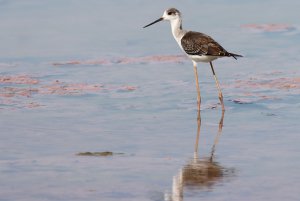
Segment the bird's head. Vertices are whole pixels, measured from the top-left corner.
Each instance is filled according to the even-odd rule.
[[[161,21],[165,20],[172,21],[177,20],[181,18],[181,14],[180,11],[175,8],[168,8],[170,9],[165,10],[163,14],[163,16],[151,23],[143,27],[144,28],[145,28],[154,24]]]
[[[181,15],[180,11],[175,8],[170,8],[166,10],[165,10],[162,17],[164,20],[168,20],[170,21],[175,20],[181,17]]]

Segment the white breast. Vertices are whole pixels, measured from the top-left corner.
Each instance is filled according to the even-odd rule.
[[[210,62],[216,59],[220,58],[220,56],[213,56],[201,55],[203,56],[195,55],[188,55],[188,57],[192,60],[196,62]]]

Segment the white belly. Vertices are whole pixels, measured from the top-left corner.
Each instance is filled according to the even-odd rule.
[[[189,58],[195,62],[210,62],[221,57],[222,56],[211,56],[201,55],[203,56],[195,55],[188,55]]]

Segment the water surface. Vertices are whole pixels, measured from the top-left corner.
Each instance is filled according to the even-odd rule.
[[[298,1],[223,1],[202,2],[196,1],[183,2],[139,1],[39,1],[35,0],[19,1],[0,1],[0,70],[0,149],[0,200],[103,200],[107,201],[124,200],[267,200],[299,200],[300,175],[299,148],[300,77],[298,52],[300,48]],[[199,125],[197,119],[195,86],[192,64],[182,53],[171,36],[169,23],[163,22],[144,30],[140,27],[160,17],[164,9],[174,6],[183,12],[185,28],[204,32],[212,36],[230,51],[243,54],[244,58],[237,61],[229,58],[216,61],[215,68],[223,89],[226,109],[222,130],[219,126],[222,115],[212,74],[208,64],[199,64],[198,70],[202,97],[201,128],[197,153],[194,153]],[[77,155],[78,153],[112,153],[105,155]],[[175,185],[182,191],[176,191]]]

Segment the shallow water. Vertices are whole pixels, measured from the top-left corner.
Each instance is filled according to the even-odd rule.
[[[300,48],[298,1],[256,1],[246,2],[236,1],[190,2],[132,1],[45,1],[30,0],[26,1],[0,1],[0,60],[0,149],[0,200],[140,200],[275,200],[299,200],[300,176],[299,147],[300,77],[298,52]],[[208,64],[199,64],[198,70],[202,97],[201,128],[197,120],[195,84],[191,62],[183,56],[172,37],[168,23],[161,23],[146,29],[140,27],[160,17],[165,8],[175,6],[184,13],[184,27],[204,32],[212,36],[230,51],[246,55],[237,61],[231,59],[221,59],[215,62],[215,69],[222,86],[226,109],[222,130],[219,124],[222,115],[213,78]],[[198,127],[200,131],[198,150],[194,154]],[[92,154],[79,155],[88,152]]]

